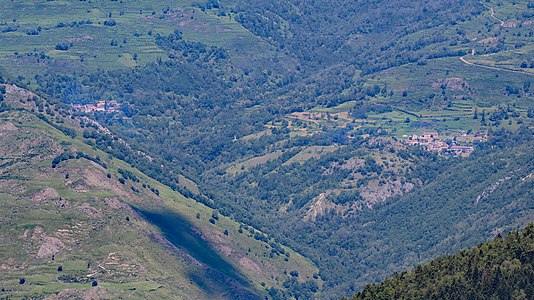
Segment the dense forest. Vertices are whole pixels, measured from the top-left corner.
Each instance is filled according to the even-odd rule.
[[[530,225],[522,231],[513,231],[504,237],[500,235],[493,241],[480,244],[469,250],[462,250],[455,254],[438,258],[423,266],[419,265],[412,271],[397,274],[380,284],[367,286],[364,290],[354,295],[351,299],[494,299],[531,299],[534,295],[533,283],[534,273],[534,258],[532,246],[534,245],[534,224]]]
[[[385,3],[384,1],[272,1],[258,4],[245,1],[230,1],[220,1],[219,10],[227,10],[236,12],[236,20],[248,29],[301,59],[303,64],[313,66],[326,66],[343,62],[348,60],[364,72],[371,72],[407,62],[413,62],[430,55],[457,55],[455,51],[438,50],[433,54],[427,51],[418,53],[417,50],[433,44],[439,44],[449,39],[445,36],[426,35],[413,44],[404,44],[403,37],[416,32],[433,29],[442,26],[451,26],[457,22],[466,20],[481,13],[482,9],[477,1],[398,1]]]

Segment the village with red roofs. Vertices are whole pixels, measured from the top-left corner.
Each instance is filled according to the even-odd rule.
[[[443,153],[447,153],[460,156],[468,156],[473,152],[474,148],[472,145],[477,142],[482,142],[487,139],[487,135],[479,132],[472,134],[464,133],[462,132],[455,136],[440,136],[438,132],[433,131],[425,132],[421,135],[413,134],[403,141],[408,145],[414,146],[419,145],[428,151],[435,151]]]
[[[117,102],[114,100],[99,100],[96,105],[94,104],[73,104],[72,107],[75,110],[86,113],[102,112],[107,113],[115,113],[119,111],[121,105]]]

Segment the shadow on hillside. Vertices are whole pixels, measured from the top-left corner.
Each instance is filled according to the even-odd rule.
[[[160,229],[166,239],[175,247],[189,255],[202,264],[194,271],[189,274],[189,280],[193,282],[205,291],[207,294],[219,297],[223,296],[230,299],[262,299],[249,283],[244,275],[221,256],[207,241],[203,239],[193,225],[179,214],[171,211],[153,210],[149,210],[138,208],[133,209],[143,217],[143,218]],[[180,256],[184,253],[176,253]]]

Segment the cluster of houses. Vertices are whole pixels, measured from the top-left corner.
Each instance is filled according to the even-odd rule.
[[[406,139],[405,143],[409,145],[420,145],[429,151],[436,151],[446,153],[450,153],[456,155],[462,156],[466,156],[470,155],[475,148],[471,146],[459,145],[458,140],[462,140],[467,141],[468,134],[463,133],[459,138],[457,137],[446,136],[440,137],[438,132],[425,132],[421,135],[414,134]],[[483,134],[477,132],[469,139],[472,141],[483,141],[485,138]]]
[[[109,113],[113,113],[118,112],[119,108],[120,108],[120,104],[114,100],[99,100],[96,105],[94,104],[73,104],[72,106],[74,110],[80,111],[85,113],[104,112]]]

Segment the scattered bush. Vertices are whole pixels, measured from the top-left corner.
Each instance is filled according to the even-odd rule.
[[[109,27],[117,26],[115,25],[117,24],[115,20],[111,19],[109,20],[104,21],[104,23],[102,23],[106,26],[110,26]]]
[[[55,50],[63,51],[67,51],[70,47],[70,44],[66,43],[58,43],[57,45],[56,43]]]

